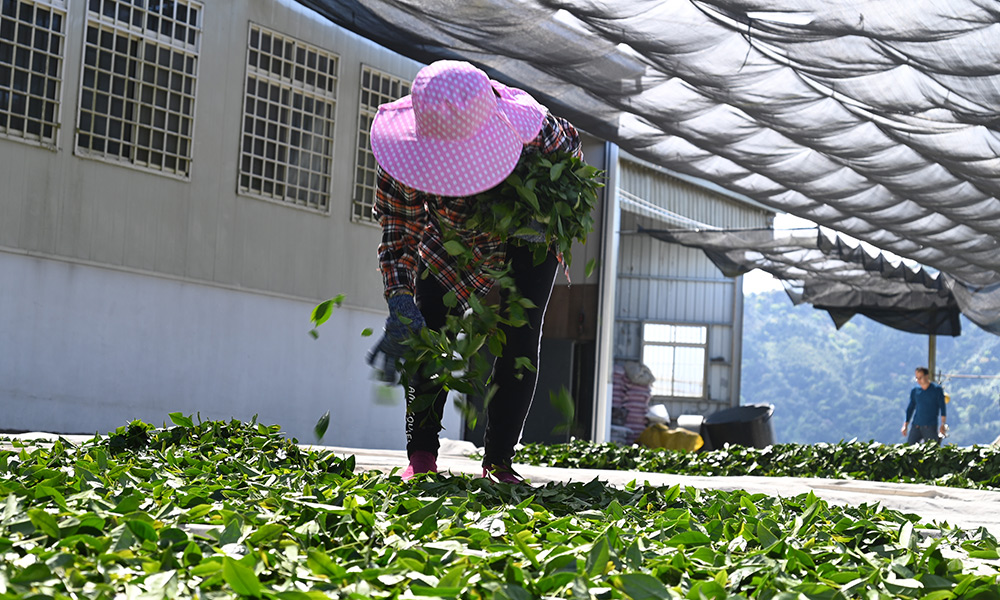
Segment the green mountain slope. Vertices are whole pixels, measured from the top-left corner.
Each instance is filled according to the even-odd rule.
[[[895,330],[858,315],[838,331],[827,314],[808,305],[794,306],[783,291],[747,295],[745,299],[741,404],[768,402],[776,406],[772,421],[776,442],[806,443],[833,442],[855,438],[890,443],[901,442],[900,430],[915,367],[928,364],[928,337]],[[1000,375],[1000,336],[985,332],[963,318],[963,334],[957,338],[937,337],[937,370],[942,373],[945,390],[951,395],[948,420],[951,434],[946,442],[961,445],[988,444],[1000,435],[1000,379],[953,378],[953,374]]]

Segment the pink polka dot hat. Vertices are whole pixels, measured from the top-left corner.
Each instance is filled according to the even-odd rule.
[[[490,80],[485,73],[467,62],[453,61],[438,61],[420,70],[413,82],[410,95],[380,106],[371,128],[371,147],[377,161],[382,168],[401,183],[423,192],[447,196],[469,196],[496,186],[512,172],[518,161],[523,145],[537,137],[547,110],[525,92]]]

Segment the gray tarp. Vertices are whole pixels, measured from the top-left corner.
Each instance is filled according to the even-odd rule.
[[[415,59],[461,58],[478,64],[499,79],[527,89],[580,126],[642,158],[678,172],[699,177],[777,209],[807,219],[941,271],[969,307],[986,294],[985,307],[1000,304],[1000,146],[1000,2],[993,0],[626,0],[298,0],[334,22]],[[980,320],[997,324],[1000,316],[984,308]]]
[[[871,254],[859,245],[848,244],[838,237],[818,231],[812,236],[791,235],[775,238],[772,230],[652,230],[640,227],[640,231],[663,241],[702,249],[725,276],[734,277],[758,268],[780,279],[794,304],[807,303],[828,312],[839,329],[855,314],[861,314],[891,327],[913,333],[958,336],[961,332],[959,303],[937,273],[930,273],[921,268],[911,268],[896,260],[890,260],[880,253]]]

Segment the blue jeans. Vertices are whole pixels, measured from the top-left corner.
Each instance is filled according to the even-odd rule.
[[[923,441],[928,441],[933,442],[940,446],[941,440],[938,436],[938,428],[934,426],[930,426],[912,425],[909,430],[906,444],[912,444]]]

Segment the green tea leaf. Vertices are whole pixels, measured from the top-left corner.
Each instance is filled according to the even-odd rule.
[[[60,532],[58,524],[54,517],[43,509],[28,509],[28,515],[31,522],[37,529],[52,538],[58,540],[60,537]]]
[[[155,528],[148,522],[140,520],[129,520],[126,524],[130,531],[134,534],[137,539],[147,541],[155,542],[158,538]]]
[[[186,545],[182,554],[183,566],[191,566],[200,563],[203,556],[203,554],[200,548],[193,540]]]
[[[916,546],[912,536],[913,526],[911,522],[907,521],[901,526],[899,537],[899,545],[904,548],[911,549]]]
[[[127,514],[137,511],[143,502],[144,498],[140,493],[132,493],[122,497],[118,502],[114,509],[114,511],[120,514]]]
[[[572,421],[575,415],[575,403],[569,391],[566,387],[562,387],[557,391],[550,391],[550,402],[565,421]]]
[[[466,564],[458,564],[447,571],[447,573],[439,580],[439,586],[443,588],[457,588],[461,589],[461,585],[467,570]]]
[[[281,600],[329,600],[329,596],[319,591],[301,592],[302,591],[292,591],[285,591],[270,595]]]
[[[196,422],[190,427],[156,428],[137,421],[115,431],[120,447],[102,435],[89,442],[43,445],[15,439],[12,450],[1,450],[0,516],[0,597],[58,598],[80,596],[184,600],[235,596],[295,600],[431,595],[476,598],[774,598],[994,598],[997,540],[986,532],[965,531],[871,504],[830,505],[812,493],[789,497],[632,482],[619,487],[601,481],[559,482],[524,489],[496,486],[477,478],[447,475],[404,483],[377,470],[355,472],[355,460],[287,438],[277,425],[231,421]],[[857,472],[873,462],[911,461],[915,470],[954,450],[850,443],[821,446],[773,445],[766,449],[735,447],[695,454],[575,441],[543,447],[524,446],[515,459],[573,468],[615,468],[704,474],[773,473],[784,464]],[[977,449],[953,467],[981,464],[995,474],[994,449]],[[442,356],[440,366],[455,369],[461,362]],[[484,395],[487,406],[494,399],[489,385]]]
[[[17,498],[14,494],[8,494],[5,501],[3,514],[0,518],[0,525],[5,524],[20,511],[20,504]]]
[[[955,594],[950,591],[946,590],[939,590],[923,594],[920,595],[921,600],[950,600],[956,598]]]
[[[461,593],[462,587],[431,587],[419,585],[410,585],[409,589],[415,596],[452,598],[456,597]]]
[[[493,600],[534,600],[532,594],[521,586],[514,584],[502,584],[496,591],[493,596]]]
[[[443,245],[445,250],[449,255],[454,256],[458,256],[466,252],[466,247],[460,242],[456,240],[448,240]]]
[[[191,568],[190,572],[192,576],[206,578],[222,574],[223,565],[216,559],[207,560]]]
[[[565,162],[560,162],[553,164],[553,165],[550,171],[550,180],[554,182],[560,178],[564,169],[568,163]]]
[[[247,538],[247,542],[254,546],[279,538],[286,530],[285,526],[277,523],[268,523],[261,527]]]
[[[10,580],[11,583],[20,585],[33,584],[51,579],[53,578],[53,574],[47,565],[36,562],[24,568],[21,572],[14,575]]]
[[[70,510],[62,493],[55,488],[40,484],[35,488],[35,499],[39,500],[50,496],[56,504],[63,510]]]
[[[585,568],[585,572],[592,578],[599,576],[604,574],[608,564],[610,554],[607,537],[601,536],[593,545],[588,555]]]
[[[347,572],[344,568],[337,564],[321,551],[316,549],[309,549],[307,564],[312,571],[317,574],[326,576],[334,580],[338,580],[346,577]]]
[[[344,299],[344,295],[339,295],[331,299],[322,302],[315,307],[312,312],[310,318],[312,323],[317,327],[325,323],[330,317],[335,306],[341,306]]]
[[[142,581],[142,586],[145,590],[144,599],[157,596],[169,599],[176,597],[177,581],[175,570],[167,570],[151,574]]]
[[[222,574],[225,581],[236,593],[245,596],[250,596],[256,598],[260,598],[263,591],[263,587],[254,571],[228,556],[223,558],[222,570]]]
[[[314,433],[317,441],[322,440],[329,426],[330,420],[330,412],[326,411],[318,420],[314,428]]]
[[[536,570],[541,568],[534,550],[527,545],[520,535],[514,534],[512,537],[515,544],[518,548],[528,559],[531,564]]]
[[[687,546],[691,546],[702,545],[711,543],[711,539],[704,533],[697,531],[685,531],[674,536],[665,542],[665,545],[677,547],[682,545]]]
[[[194,423],[190,416],[185,416],[180,412],[173,412],[168,414],[168,416],[175,425],[182,427],[192,428],[194,427]]]
[[[673,598],[669,590],[658,580],[650,575],[643,573],[628,573],[612,577],[612,581],[617,588],[621,590],[629,597],[635,600],[644,600],[653,598],[662,599],[669,599]]]
[[[537,581],[536,586],[539,591],[545,594],[552,594],[576,580],[578,576],[575,572],[562,571],[549,575],[543,577]]]

